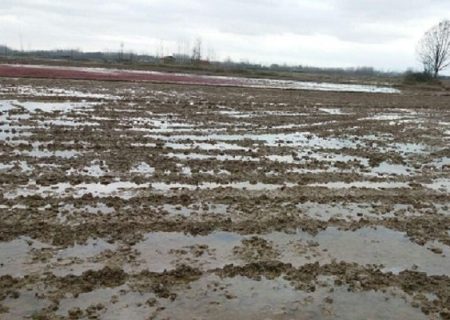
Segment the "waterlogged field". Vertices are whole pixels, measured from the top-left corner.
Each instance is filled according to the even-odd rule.
[[[93,80],[116,81],[140,81],[179,84],[226,86],[239,87],[264,88],[293,89],[328,91],[365,92],[392,93],[398,93],[399,90],[391,87],[353,83],[347,84],[341,84],[325,82],[298,81],[290,80],[238,77],[202,75],[195,74],[139,70],[83,67],[71,67],[36,65],[4,64],[0,64],[0,77],[7,77],[38,78],[62,79]]]
[[[353,93],[345,92],[187,86],[141,83],[2,79],[0,85],[0,318],[9,319],[192,319],[450,319],[450,97],[423,93]]]

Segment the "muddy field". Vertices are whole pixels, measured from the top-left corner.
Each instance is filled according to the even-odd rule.
[[[450,97],[431,92],[363,93],[190,86],[167,84],[88,81],[0,79],[0,319],[421,319],[450,319]]]
[[[130,81],[178,84],[231,87],[264,88],[292,89],[332,91],[370,92],[385,93],[398,93],[399,89],[383,86],[379,86],[379,80],[375,84],[360,84],[350,81],[346,84],[339,84],[326,82],[273,79],[224,76],[217,76],[188,73],[166,72],[157,72],[153,71],[121,69],[84,67],[53,66],[43,65],[0,64],[0,77],[10,77],[52,79],[87,80],[118,81]]]

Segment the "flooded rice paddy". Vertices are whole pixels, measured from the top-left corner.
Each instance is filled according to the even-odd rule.
[[[56,80],[0,80],[0,319],[231,319],[450,319],[450,101],[447,96],[401,92],[324,92],[262,88],[229,88],[135,83]]]

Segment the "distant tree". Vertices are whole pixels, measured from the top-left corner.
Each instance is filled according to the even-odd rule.
[[[6,57],[8,54],[8,48],[6,44],[4,45],[0,45],[0,54],[2,54]]]
[[[430,74],[435,78],[437,78],[439,72],[450,66],[450,20],[444,20],[426,32],[418,44],[417,51],[420,61],[423,65],[425,72]]]
[[[196,62],[200,62],[200,61],[202,57],[202,43],[201,38],[197,38],[194,44],[192,51],[192,61]]]
[[[124,44],[122,41],[120,44],[119,59],[119,61],[122,61],[124,57]]]

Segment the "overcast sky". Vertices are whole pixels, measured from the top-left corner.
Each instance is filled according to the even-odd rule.
[[[370,66],[385,70],[403,70],[409,67],[419,68],[415,53],[416,43],[425,31],[444,18],[450,18],[450,0],[445,0],[0,0],[0,42],[16,48],[33,49],[76,48],[84,50],[100,50],[117,51],[123,41],[125,51],[132,50],[139,53],[166,54],[187,51],[197,37],[202,37],[203,53],[212,55],[218,59],[247,60],[260,63],[284,63],[331,67]]]

